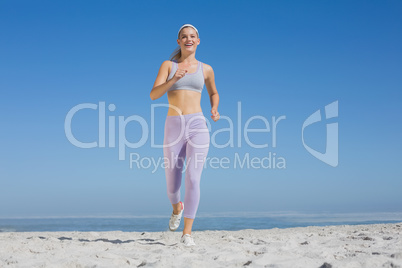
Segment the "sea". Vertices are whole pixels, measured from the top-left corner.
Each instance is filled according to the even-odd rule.
[[[284,228],[315,226],[342,225],[374,224],[381,223],[402,223],[402,212],[360,213],[310,213],[288,212],[276,212],[274,213],[239,213],[211,214],[197,215],[193,225],[193,231],[216,230],[220,230],[233,231],[245,229],[261,229]],[[168,222],[171,215],[159,215],[139,216],[122,215],[118,216],[86,216],[28,217],[0,218],[0,232],[56,232],[67,231],[90,232],[119,231],[128,232],[162,232],[168,230]],[[183,229],[183,222],[179,229]]]

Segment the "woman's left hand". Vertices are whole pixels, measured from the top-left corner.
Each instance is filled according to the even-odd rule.
[[[211,113],[212,113],[211,117],[215,122],[219,120],[220,116],[217,110],[218,109],[213,109],[215,108],[211,109]]]

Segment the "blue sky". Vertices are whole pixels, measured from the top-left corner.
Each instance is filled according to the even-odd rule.
[[[30,216],[143,215],[169,214],[172,210],[166,194],[166,185],[163,168],[130,168],[129,154],[137,154],[143,159],[157,159],[163,156],[162,148],[152,148],[150,134],[140,148],[125,148],[125,160],[119,160],[119,121],[135,115],[151,125],[151,105],[167,103],[166,95],[154,102],[148,97],[161,63],[175,50],[178,29],[186,22],[198,27],[201,41],[195,58],[213,67],[220,100],[219,113],[234,121],[234,147],[219,148],[211,145],[208,157],[230,158],[229,168],[206,168],[202,175],[199,214],[249,211],[258,212],[292,211],[303,212],[384,212],[401,211],[402,168],[400,163],[402,116],[401,100],[402,78],[402,21],[400,1],[170,1],[1,1],[0,6],[0,73],[1,114],[0,149],[0,217]],[[66,137],[64,125],[67,114],[74,106],[86,103],[106,106],[106,119],[113,118],[116,122],[116,148],[109,145],[107,132],[105,148],[76,148]],[[301,137],[303,121],[319,109],[324,120],[307,127],[304,133],[306,145],[324,153],[326,141],[326,123],[338,123],[338,165],[333,167],[315,158],[304,148]],[[273,132],[250,133],[248,138],[257,144],[269,144],[266,148],[253,148],[241,137],[241,147],[237,146],[239,104],[242,118],[240,128],[243,132],[246,121],[254,116],[264,117],[272,125],[272,118],[287,117],[277,124],[275,148],[272,143]],[[72,122],[72,133],[82,142],[98,141],[98,110],[85,109],[76,113]],[[235,156],[262,159],[270,154],[285,160],[286,168],[234,168]],[[166,108],[157,107],[155,111],[155,142],[161,145]],[[140,140],[143,127],[137,122],[129,122],[124,133],[127,140],[134,143]],[[338,117],[325,120],[324,107],[338,100]],[[211,134],[229,127],[227,120],[211,121]],[[203,114],[210,120],[210,106],[207,92],[204,87],[202,102]],[[223,145],[230,137],[228,131],[216,134],[216,141]],[[263,120],[252,120],[249,128],[264,128]],[[115,105],[115,111],[107,110],[110,103]]]

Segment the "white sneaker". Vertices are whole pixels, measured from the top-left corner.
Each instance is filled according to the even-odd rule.
[[[190,236],[192,235],[186,234],[184,235],[183,235],[180,242],[184,244],[186,246],[195,246],[196,244],[194,242],[193,238]]]
[[[178,215],[173,214],[173,211],[169,222],[169,229],[172,231],[176,231],[178,228],[180,224],[182,216],[184,209],[184,203],[183,203],[180,201],[182,208],[182,209]]]

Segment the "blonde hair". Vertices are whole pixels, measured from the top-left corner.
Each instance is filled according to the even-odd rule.
[[[177,61],[181,56],[181,50],[180,46],[177,46],[175,50],[172,53],[169,58],[171,59],[169,60],[173,60]],[[181,31],[185,28],[191,27],[192,28],[196,31],[197,37],[198,38],[199,38],[198,31],[194,27],[190,26],[186,26],[184,27],[179,31],[178,35],[178,39],[180,39],[180,35]]]

